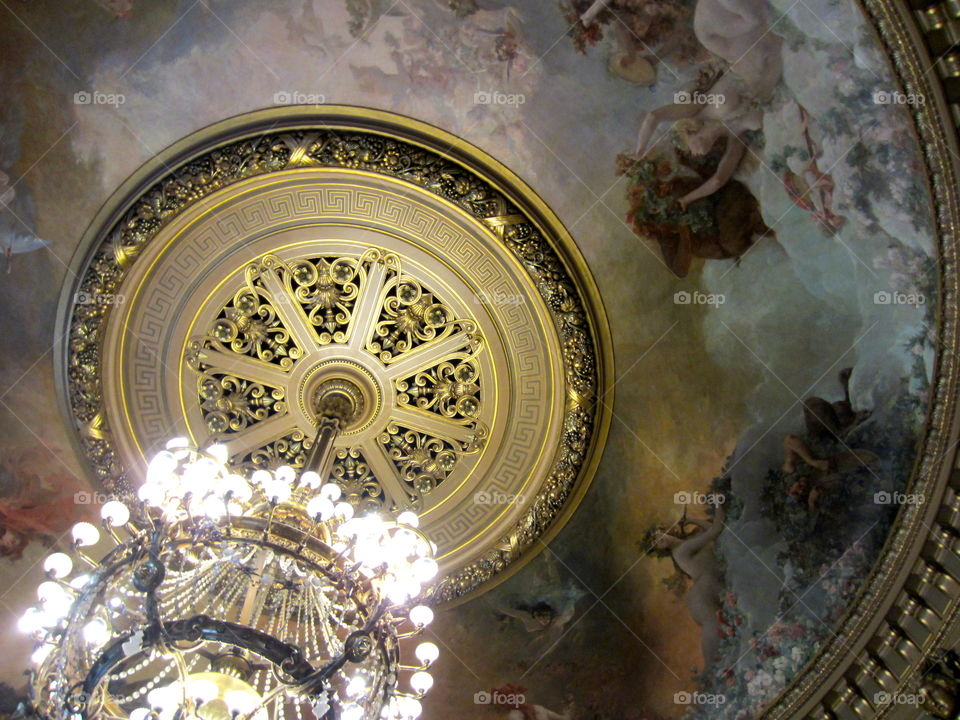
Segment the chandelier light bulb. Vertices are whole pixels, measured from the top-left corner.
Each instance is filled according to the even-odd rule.
[[[430,673],[423,671],[418,671],[411,676],[410,681],[411,688],[420,695],[424,695],[432,688],[434,681],[432,676]]]
[[[294,482],[296,478],[296,473],[294,469],[288,465],[284,465],[276,468],[275,475],[276,479],[281,482],[290,484]]]
[[[41,665],[51,653],[55,646],[51,644],[44,644],[35,649],[31,656],[31,661],[36,665]]]
[[[424,642],[417,646],[415,653],[417,658],[423,663],[428,666],[434,662],[439,656],[439,648],[433,642]]]
[[[190,679],[186,685],[187,696],[195,700],[200,704],[209,702],[217,698],[219,691],[217,685],[211,680],[206,678]]]
[[[64,553],[54,553],[45,560],[43,567],[45,571],[51,574],[54,578],[62,579],[69,575],[73,568],[73,561],[71,557]]]
[[[322,521],[328,520],[332,517],[334,510],[333,503],[327,498],[319,495],[312,498],[308,503],[306,508],[309,515]]]
[[[81,547],[86,547],[95,545],[100,539],[100,531],[92,524],[88,522],[81,522],[74,525],[72,531],[72,535],[75,543]]]
[[[414,698],[405,696],[398,697],[398,708],[400,713],[400,717],[404,720],[414,720],[420,716],[422,712],[422,706],[420,702]]]
[[[328,483],[323,485],[320,492],[325,497],[334,502],[338,501],[342,495],[342,491],[340,487],[333,483]]]
[[[253,472],[251,476],[251,480],[255,485],[265,486],[273,481],[273,475],[268,471],[260,469]]]
[[[348,522],[354,517],[354,509],[352,505],[346,502],[340,502],[335,504],[335,515],[342,518]]]
[[[220,519],[227,514],[227,507],[223,500],[214,496],[209,496],[203,500],[201,508],[204,515],[214,520]]]
[[[61,598],[68,593],[59,583],[52,581],[47,581],[40,584],[37,588],[37,598],[43,603]]]
[[[167,441],[166,448],[175,459],[182,459],[190,455],[189,454],[190,442],[188,438],[182,437],[177,437]]]
[[[137,708],[130,712],[129,720],[148,720],[151,711],[147,708]]]
[[[314,489],[320,487],[322,480],[320,475],[314,471],[306,471],[300,475],[300,483],[305,486]]]
[[[207,453],[209,454],[221,464],[226,464],[229,459],[229,454],[228,449],[225,444],[218,443],[207,447]]]
[[[89,583],[90,579],[90,574],[83,574],[78,576],[77,576],[69,581],[69,586],[75,590],[81,590]]]
[[[106,621],[101,618],[96,618],[84,626],[83,631],[83,636],[86,642],[95,647],[100,647],[110,640],[111,636],[110,629]]]
[[[160,505],[163,499],[163,493],[159,486],[152,484],[145,484],[138,489],[138,498],[145,503],[152,506],[156,506]]]
[[[45,625],[45,620],[44,613],[39,609],[35,607],[29,607],[18,620],[17,626],[19,631],[28,634],[32,634],[42,629]]]
[[[272,480],[270,483],[264,486],[264,490],[271,502],[277,504],[286,502],[292,497],[292,489],[290,485],[278,480]]]
[[[239,716],[249,716],[260,703],[259,698],[250,692],[234,690],[226,693],[224,697],[224,701],[231,714]],[[259,711],[254,717],[259,718],[263,716],[263,711]]]
[[[434,614],[432,609],[424,605],[419,605],[412,608],[408,616],[411,622],[418,627],[426,627],[434,620]]]
[[[242,503],[248,503],[252,498],[253,494],[253,490],[248,482],[241,476],[234,474],[227,475],[226,485],[232,497]]]
[[[360,705],[352,704],[343,708],[341,715],[341,720],[362,720],[364,714],[364,710]]]
[[[413,565],[413,571],[416,579],[422,583],[426,583],[432,580],[436,577],[439,568],[437,562],[431,558],[427,557],[421,557],[416,560]]]
[[[171,686],[156,687],[147,693],[147,699],[152,709],[163,712],[175,705],[177,701],[174,690]]]
[[[101,510],[101,517],[110,525],[114,527],[119,527],[124,525],[130,520],[130,514],[129,510],[125,504],[119,501],[113,500],[104,504]]]
[[[349,697],[354,697],[363,693],[367,688],[368,684],[365,678],[361,675],[354,675],[347,684],[346,693]]]
[[[169,475],[176,469],[178,463],[175,455],[167,449],[156,454],[150,462],[148,466],[148,480],[152,474],[158,477]]]

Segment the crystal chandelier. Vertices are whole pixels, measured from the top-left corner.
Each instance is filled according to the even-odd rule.
[[[421,715],[420,699],[434,683],[427,670],[439,653],[434,643],[412,641],[434,617],[425,602],[438,569],[433,545],[419,530],[416,514],[403,511],[395,521],[372,515],[354,517],[354,506],[340,500],[340,487],[325,482],[340,425],[357,409],[350,389],[339,380],[317,395],[318,434],[305,472],[299,475],[289,466],[257,471],[248,479],[227,468],[227,447],[218,444],[199,451],[182,438],[173,440],[152,460],[139,492],[140,510],[134,518],[129,505],[115,499],[102,506],[102,528],[83,521],[73,528],[74,553],[53,553],[44,564],[49,579],[38,587],[39,602],[22,617],[19,628],[35,635],[33,702],[36,713],[46,720],[339,720],[412,719]],[[416,660],[401,658],[412,650]]]

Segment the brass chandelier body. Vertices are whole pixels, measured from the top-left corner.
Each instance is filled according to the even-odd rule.
[[[420,632],[433,617],[429,608],[420,604],[436,571],[432,544],[414,528],[419,520],[409,511],[396,522],[373,516],[354,517],[353,505],[342,501],[340,487],[320,480],[329,477],[333,446],[341,427],[350,427],[364,411],[350,382],[328,381],[317,388],[314,406],[318,427],[308,468],[298,477],[289,465],[272,473],[261,469],[249,480],[226,469],[227,450],[222,444],[200,453],[178,438],[154,459],[139,495],[144,504],[134,522],[126,505],[114,500],[103,507],[105,540],[94,525],[79,522],[74,531],[77,564],[91,565],[90,572],[71,576],[75,561],[59,552],[45,563],[50,579],[39,587],[40,603],[21,619],[21,628],[38,636],[33,707],[44,720],[285,720],[295,718],[339,720],[413,719],[421,713],[418,699],[433,683],[425,669],[437,657],[436,646],[426,643],[417,647],[419,666],[401,664],[401,641]],[[92,560],[82,548],[112,545],[99,560]],[[398,683],[405,670],[408,683],[405,693]]]

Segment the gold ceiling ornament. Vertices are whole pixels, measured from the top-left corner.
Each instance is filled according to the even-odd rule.
[[[609,426],[611,351],[606,321],[595,285],[571,238],[548,208],[515,176],[476,148],[425,124],[380,111],[328,106],[278,109],[239,117],[192,136],[164,153],[124,184],[91,228],[77,267],[79,292],[124,300],[64,307],[68,343],[60,366],[80,446],[101,482],[122,495],[135,483],[147,457],[171,434],[185,434],[196,444],[223,443],[233,470],[246,474],[282,466],[303,467],[314,449],[317,397],[335,398],[349,418],[334,443],[331,474],[356,508],[394,513],[415,508],[438,549],[441,577],[436,598],[448,602],[504,579],[564,525],[590,483]],[[97,416],[97,434],[81,432]]]
[[[468,455],[481,451],[490,432],[482,420],[480,362],[483,340],[472,318],[463,318],[414,278],[403,273],[399,256],[376,248],[366,248],[358,256],[302,257],[287,261],[271,253],[244,267],[244,282],[222,307],[214,307],[203,334],[189,339],[185,363],[196,375],[196,400],[203,410],[202,426],[190,432],[238,449],[233,458],[240,468],[272,470],[285,464],[302,469],[312,445],[308,430],[318,415],[344,414],[343,434],[359,438],[341,449],[337,473],[353,501],[370,511],[422,510],[425,496],[436,489]],[[284,431],[297,426],[295,436],[272,440],[259,424],[268,422]],[[418,429],[394,421],[394,411],[408,411],[407,424],[416,424],[419,410],[430,412]],[[336,397],[341,409],[317,408],[320,397]],[[288,413],[288,399],[299,412]],[[392,397],[393,407],[385,406],[386,396]]]

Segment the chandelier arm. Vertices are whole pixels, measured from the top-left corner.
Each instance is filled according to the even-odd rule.
[[[362,629],[356,631],[349,636],[345,643],[345,650],[302,682],[300,686],[301,690],[311,695],[315,695],[321,691],[326,681],[342,668],[348,661],[357,662],[362,661],[369,654],[370,634],[380,621],[389,606],[388,602],[384,600],[367,620]]]
[[[293,681],[278,678],[287,686],[303,683],[315,674],[312,666],[303,657],[300,648],[284,642],[256,629],[225,621],[216,620],[204,615],[198,615],[190,618],[162,623],[163,627],[151,626],[144,631],[144,636],[162,634],[171,641],[184,640],[195,641],[199,639],[210,642],[220,642],[247,650],[266,659],[283,670]],[[102,652],[83,682],[83,692],[91,696],[99,683],[116,665],[128,657],[123,647],[137,634],[133,632],[119,637]],[[87,717],[84,711],[84,720],[95,720]]]

